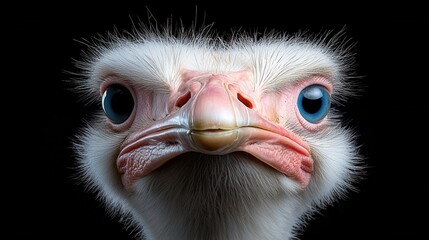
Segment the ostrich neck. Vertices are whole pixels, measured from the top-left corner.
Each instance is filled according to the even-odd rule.
[[[287,193],[283,181],[287,178],[277,171],[265,165],[248,154],[244,153],[237,153],[221,156],[214,156],[195,153],[187,153],[172,160],[148,176],[136,182],[138,190],[132,198],[133,207],[140,213],[141,224],[147,239],[273,239],[286,239],[291,236],[291,231],[303,212],[302,207],[297,207],[298,202],[297,195]]]

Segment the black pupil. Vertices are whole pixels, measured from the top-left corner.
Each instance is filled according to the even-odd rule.
[[[112,97],[111,100],[111,107],[114,112],[120,115],[125,115],[129,114],[132,110],[134,105],[132,96],[126,88],[122,86],[116,86],[115,88],[115,92]]]
[[[320,109],[322,105],[322,100],[321,98],[317,99],[313,99],[303,98],[302,103],[303,109],[308,113],[312,114],[317,113]]]

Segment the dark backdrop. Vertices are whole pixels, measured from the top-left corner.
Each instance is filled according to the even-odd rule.
[[[428,89],[425,85],[428,80],[428,39],[425,32],[429,29],[424,16],[411,9],[399,9],[386,17],[364,10],[345,18],[335,19],[330,12],[308,12],[303,8],[295,8],[268,4],[251,6],[195,3],[175,4],[144,2],[137,5],[112,4],[98,9],[85,4],[41,5],[24,5],[13,8],[3,8],[2,25],[1,77],[2,87],[1,101],[3,134],[2,175],[2,229],[0,233],[6,239],[48,237],[59,239],[63,236],[81,238],[87,237],[129,239],[126,231],[106,214],[100,203],[94,199],[94,195],[75,183],[71,178],[74,159],[69,140],[82,124],[81,119],[91,112],[67,89],[63,81],[70,77],[64,71],[75,70],[71,59],[79,59],[82,50],[87,48],[78,41],[116,29],[131,30],[133,22],[147,20],[147,6],[159,23],[164,23],[167,17],[179,20],[189,27],[197,14],[197,22],[215,23],[213,28],[221,31],[233,29],[256,30],[274,29],[293,33],[299,30],[313,31],[346,29],[346,33],[356,44],[354,50],[358,67],[358,74],[364,77],[359,80],[365,90],[360,98],[350,100],[347,104],[344,117],[359,130],[359,141],[362,145],[361,151],[369,168],[365,177],[358,185],[359,191],[350,193],[349,197],[320,212],[309,224],[301,239],[345,239],[378,236],[413,239],[427,227],[427,139]]]

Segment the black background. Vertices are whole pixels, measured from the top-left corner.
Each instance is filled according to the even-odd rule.
[[[358,75],[363,76],[359,81],[364,90],[361,97],[348,101],[344,116],[359,132],[359,142],[368,167],[366,177],[357,185],[360,191],[350,193],[347,198],[320,212],[299,237],[303,239],[337,239],[368,238],[376,236],[413,239],[426,230],[428,220],[427,151],[428,89],[425,85],[428,80],[428,37],[425,36],[429,26],[419,7],[403,9],[400,5],[393,13],[390,9],[381,9],[386,15],[379,15],[379,11],[363,9],[354,14],[348,12],[356,7],[351,4],[341,18],[331,18],[339,14],[322,11],[309,12],[305,6],[299,8],[270,4],[230,6],[218,3],[207,4],[194,1],[184,4],[154,3],[150,1],[143,1],[137,5],[126,5],[118,2],[99,8],[91,7],[87,4],[37,5],[26,5],[3,8],[2,25],[1,77],[2,87],[1,102],[3,135],[2,160],[3,164],[2,185],[2,229],[0,234],[8,239],[43,237],[61,238],[66,237],[84,238],[88,237],[130,239],[126,230],[107,215],[95,196],[71,179],[74,158],[70,143],[70,139],[82,124],[82,118],[90,115],[90,109],[81,104],[75,95],[68,91],[64,81],[70,77],[65,71],[76,71],[72,59],[80,59],[81,51],[87,48],[78,41],[114,30],[132,30],[132,22],[147,21],[147,6],[156,20],[161,24],[171,17],[177,22],[181,20],[188,27],[197,16],[197,22],[215,23],[213,28],[222,31],[233,29],[258,30],[272,29],[293,33],[299,30],[319,32],[325,30],[337,31],[345,27],[347,34],[356,44],[354,50],[358,67]]]

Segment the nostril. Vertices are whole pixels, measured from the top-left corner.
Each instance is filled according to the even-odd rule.
[[[189,92],[187,92],[187,93],[178,98],[175,105],[180,108],[188,102],[191,97],[191,93]]]
[[[247,107],[251,109],[254,107],[254,106],[251,100],[250,100],[241,94],[239,93],[237,93],[237,99],[241,102]]]

